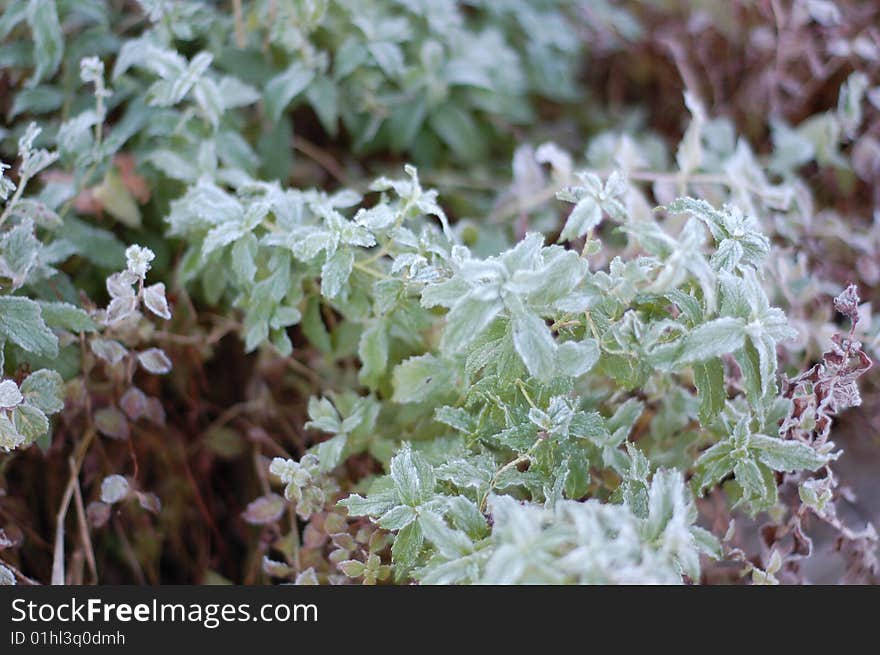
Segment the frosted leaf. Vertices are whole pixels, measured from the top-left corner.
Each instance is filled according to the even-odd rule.
[[[126,478],[118,474],[114,474],[103,479],[101,486],[101,500],[106,503],[111,505],[123,499],[127,494],[129,490],[129,484]]]
[[[137,299],[134,295],[114,298],[107,307],[105,318],[106,325],[114,325],[119,323],[130,317],[137,308]]]
[[[90,347],[93,353],[101,359],[113,365],[121,361],[128,353],[127,349],[118,342],[114,340],[95,338],[90,343]]]
[[[840,313],[848,317],[854,326],[858,323],[860,318],[859,313],[859,304],[860,300],[857,287],[851,284],[840,294],[834,298],[833,304],[835,309]]]
[[[311,567],[299,573],[295,579],[294,584],[299,585],[318,585],[319,581],[314,568]]]
[[[134,297],[135,293],[133,286],[137,281],[139,277],[127,270],[109,275],[106,281],[106,288],[112,299]]]
[[[13,423],[9,418],[6,412],[0,412],[0,451],[8,452],[16,448],[23,443],[25,439],[16,429]]]
[[[11,586],[16,585],[16,579],[13,573],[9,568],[4,565],[0,564],[0,585]]]
[[[109,406],[97,410],[94,415],[94,421],[96,429],[103,435],[114,439],[127,440],[130,436],[130,427],[125,415],[115,407]]]
[[[144,301],[149,310],[158,316],[164,319],[169,320],[171,316],[165,293],[165,284],[160,282],[144,288]]]
[[[7,409],[18,406],[23,400],[23,396],[16,383],[12,380],[3,380],[0,384],[0,408]]]
[[[147,410],[148,400],[145,394],[139,389],[135,387],[130,387],[123,395],[120,399],[119,404],[122,409],[130,420],[136,421],[147,414]]]
[[[164,374],[170,372],[172,368],[172,363],[166,354],[160,348],[151,348],[138,354],[138,359],[141,365],[149,372],[155,374]]]
[[[269,494],[256,499],[250,503],[242,514],[245,521],[253,525],[263,525],[271,523],[279,519],[283,514],[285,507],[284,499],[276,494]]]

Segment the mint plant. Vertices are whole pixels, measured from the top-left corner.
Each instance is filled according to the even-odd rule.
[[[348,301],[344,306],[320,294],[348,319],[365,322],[358,350],[385,422],[381,438],[399,443],[386,465],[389,474],[372,481],[365,495],[355,493],[340,501],[352,516],[366,516],[396,536],[390,553],[396,577],[448,582],[617,581],[616,566],[638,568],[642,558],[659,558],[654,573],[662,580],[699,577],[699,552],[721,557],[719,540],[695,524],[693,493],[703,493],[729,477],[728,492],[752,514],[775,507],[778,498],[776,473],[817,471],[837,457],[833,444],[784,439],[778,427],[790,406],[777,385],[777,344],[795,335],[779,309],[771,306],[757,276],[771,247],[754,222],[731,208],[718,210],[705,202],[683,197],[665,209],[690,215],[675,238],[654,219],[632,219],[620,210],[621,180],[612,194],[577,187],[562,196],[578,203],[569,222],[578,221],[588,196],[598,218],[615,216],[640,254],[627,261],[616,257],[606,270],[591,270],[588,253],[548,244],[535,232],[499,256],[477,257],[423,213],[420,237],[405,227],[412,202],[402,197],[358,211],[348,224],[364,235],[348,254]],[[345,422],[327,400],[310,404],[311,426],[334,435],[298,462],[275,459],[271,471],[288,484],[286,495],[306,518],[316,510],[313,499],[325,497],[319,471],[329,473],[343,459],[365,448],[381,458],[382,448],[346,438]],[[632,526],[606,548],[621,547],[622,564],[610,553],[603,567],[567,573],[563,563],[588,546],[553,529],[555,522],[605,521]],[[379,349],[372,343],[374,326],[408,298],[408,318],[430,336],[427,349],[416,349],[389,330]],[[684,401],[679,425],[645,435],[637,426],[676,394]],[[506,546],[524,539],[533,546],[521,551],[532,562],[544,539],[570,546],[551,549],[536,570],[508,559]],[[650,456],[660,450],[652,441],[674,439],[681,430],[691,442],[676,462],[652,463]],[[332,210],[325,210],[326,231],[349,220]],[[322,288],[335,253],[319,253]],[[376,215],[396,230],[385,234],[362,218]],[[373,302],[355,300],[354,293],[372,288]],[[392,283],[397,291],[390,301],[379,300]],[[394,415],[404,423],[389,431]],[[350,309],[360,303],[364,308],[359,316]],[[524,502],[535,511],[514,510]],[[682,474],[693,478],[689,490]]]
[[[870,7],[820,2],[665,4],[376,0],[255,0],[251,2],[10,0],[0,17],[4,123],[0,141],[0,582],[163,582],[168,572],[184,581],[400,584],[807,582],[815,559],[843,557],[842,581],[876,582],[880,573],[870,484],[845,476],[854,449],[868,468],[875,444],[863,438],[877,408],[878,282],[880,60]]]

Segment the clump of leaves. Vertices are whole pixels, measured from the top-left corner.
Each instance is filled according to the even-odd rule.
[[[876,532],[850,529],[838,515],[841,488],[830,466],[843,455],[828,435],[834,416],[860,401],[857,384],[878,344],[869,309],[852,287],[834,304],[854,326],[847,337],[832,335],[830,302],[844,278],[876,283],[877,226],[850,229],[844,218],[878,169],[876,37],[824,1],[774,5],[772,37],[804,45],[779,52],[769,69],[773,121],[759,120],[770,141],[749,143],[720,112],[724,87],[713,74],[708,95],[681,47],[708,22],[688,19],[687,33],[653,27],[693,11],[673,3],[649,11],[634,3],[317,1],[235,3],[232,12],[189,1],[125,3],[18,0],[0,17],[0,57],[11,93],[1,147],[18,169],[0,163],[0,441],[3,476],[44,449],[66,483],[56,518],[51,581],[99,579],[90,532],[114,530],[107,559],[124,561],[136,581],[158,582],[160,542],[181,531],[156,529],[155,520],[181,526],[197,516],[213,539],[193,549],[193,579],[217,579],[217,564],[248,581],[479,583],[694,582],[713,579],[711,560],[736,560],[755,582],[801,581],[800,561],[812,552],[807,518],[814,515],[836,528],[851,580],[876,577]],[[683,74],[690,120],[678,145],[668,147],[635,112],[608,118],[578,77],[585,55],[631,57],[660,33]],[[516,149],[510,188],[492,174],[511,143],[551,132],[568,134],[601,126],[581,156],[549,143]],[[763,9],[710,2],[704,10],[737,17],[744,25],[721,40],[747,35],[758,62],[767,55]],[[786,89],[826,54],[832,63],[813,75],[833,104],[807,118]],[[751,556],[736,547],[736,529],[718,528],[730,512],[769,519],[759,530],[764,552]],[[15,530],[29,507],[2,496],[3,549],[33,557]],[[253,545],[242,563],[228,561],[231,534]],[[221,347],[226,384],[209,384],[211,357]],[[29,581],[4,553],[0,581]],[[78,536],[64,540],[67,510],[77,511]],[[420,164],[397,176],[396,152]],[[248,357],[222,336],[237,331]],[[443,201],[430,184],[451,180]],[[216,477],[233,482],[215,499]],[[296,181],[336,178],[314,189]],[[378,165],[387,174],[362,181]]]
[[[777,388],[776,344],[794,336],[781,311],[771,306],[758,278],[771,246],[755,224],[733,208],[716,209],[705,202],[683,197],[666,209],[690,215],[674,237],[653,217],[633,219],[620,210],[621,181],[611,194],[594,185],[567,191],[578,223],[586,197],[596,204],[594,224],[606,215],[618,221],[637,255],[613,259],[606,270],[592,270],[587,256],[531,233],[512,248],[495,256],[476,257],[441,223],[433,223],[434,204],[417,209],[415,172],[410,182],[378,182],[377,188],[393,188],[398,195],[346,218],[334,209],[319,210],[308,232],[362,235],[339,245],[307,256],[323,290],[330,276],[334,291],[319,297],[347,319],[363,323],[359,347],[362,381],[374,391],[365,401],[385,417],[372,440],[348,439],[339,415],[328,401],[312,404],[313,426],[337,436],[313,449],[299,464],[276,459],[272,470],[296,490],[287,495],[312,514],[307,492],[343,460],[365,450],[381,456],[376,440],[401,444],[387,462],[388,475],[371,481],[367,495],[352,494],[340,502],[352,516],[367,516],[396,536],[390,554],[396,578],[451,582],[620,580],[646,573],[638,567],[649,559],[658,580],[699,579],[699,553],[721,554],[716,538],[695,525],[694,499],[682,480],[691,476],[693,492],[703,493],[729,478],[727,493],[752,514],[772,509],[778,501],[776,472],[816,471],[837,456],[832,444],[792,440],[779,431],[790,402]],[[600,544],[563,533],[580,522],[631,526]],[[403,308],[428,340],[419,342],[385,324],[377,345],[373,332]],[[679,421],[645,434],[643,423],[658,421],[665,399],[675,394],[684,400]],[[651,459],[669,460],[654,443],[675,440],[678,433],[689,444],[670,470]],[[327,267],[345,251],[345,273],[340,284]],[[583,570],[572,559],[597,557],[600,550],[609,558]],[[538,558],[543,538],[555,545]],[[405,226],[421,224],[420,237]],[[299,240],[289,246],[296,262]],[[271,231],[266,243],[282,244]]]

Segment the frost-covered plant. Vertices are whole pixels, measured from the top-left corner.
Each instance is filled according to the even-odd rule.
[[[622,178],[603,188],[588,174],[563,196],[575,203],[567,236],[576,240],[607,217],[619,223],[634,253],[593,271],[589,259],[598,249],[545,245],[544,237],[534,232],[498,256],[478,257],[459,242],[411,169],[409,180],[380,180],[374,188],[394,191],[348,218],[333,207],[334,200],[316,193],[274,191],[264,217],[263,262],[285,260],[284,272],[303,271],[302,289],[314,288],[314,300],[362,326],[358,343],[361,382],[373,391],[358,410],[336,408],[326,399],[310,404],[311,426],[336,436],[314,448],[301,464],[276,458],[271,470],[288,484],[288,498],[305,505],[304,516],[314,513],[321,475],[365,449],[386,461],[390,475],[373,480],[366,495],[353,494],[341,502],[353,516],[365,515],[396,535],[390,554],[398,581],[411,576],[443,582],[632,580],[652,566],[657,580],[699,578],[698,549],[719,556],[720,543],[694,525],[693,499],[683,483],[685,473],[698,494],[729,478],[728,495],[753,514],[777,505],[777,471],[815,472],[839,455],[830,442],[811,443],[783,438],[778,426],[790,407],[777,386],[777,344],[794,336],[781,311],[771,306],[759,281],[770,245],[753,220],[730,206],[718,210],[706,202],[682,197],[664,209],[688,217],[674,235],[651,215],[629,217],[618,199],[628,188]],[[583,542],[555,522],[617,523],[607,539]],[[365,410],[376,405],[382,420],[367,439],[348,439]],[[504,564],[515,550],[537,560],[546,538],[548,550],[544,564]],[[328,336],[318,311],[316,324],[306,333]],[[608,548],[607,559],[585,551],[602,543]],[[396,330],[396,314],[406,316],[409,332]],[[572,560],[597,557],[595,567]],[[516,502],[535,509],[516,511]],[[302,250],[314,238],[315,250]]]
[[[731,569],[762,583],[801,581],[812,516],[836,528],[852,580],[877,576],[875,531],[849,527],[838,508],[850,495],[831,468],[842,455],[828,433],[833,418],[860,402],[857,383],[878,351],[877,321],[852,287],[834,305],[853,325],[849,335],[837,335],[831,300],[852,279],[868,291],[880,277],[876,183],[878,104],[876,34],[845,19],[859,11],[810,0],[774,3],[772,22],[755,3],[607,3],[374,0],[258,0],[225,6],[180,0],[128,3],[15,0],[0,18],[0,56],[10,93],[0,147],[9,164],[0,164],[0,443],[5,463],[34,464],[39,444],[69,477],[56,519],[52,581],[98,579],[88,529],[112,528],[135,580],[157,582],[159,553],[151,512],[181,526],[197,516],[216,538],[223,529],[254,546],[240,577],[296,582],[552,583],[712,581],[725,574],[706,557],[742,563]],[[656,38],[675,60],[687,87],[682,139],[655,131],[666,112],[605,111],[624,94],[633,60],[645,80],[657,73]],[[766,76],[742,86],[766,88],[771,117],[737,125],[749,94],[725,105],[725,76],[709,53],[716,38],[737,49],[744,38]],[[197,580],[235,570],[221,536],[216,548],[178,548]],[[761,515],[760,554],[744,553],[736,526],[718,530],[734,514],[747,531]],[[822,101],[803,103],[788,92],[808,67],[821,83]],[[732,19],[741,28],[685,46],[713,29],[707,10]],[[220,459],[257,475],[202,476]],[[213,511],[242,506],[250,534]],[[79,513],[79,535],[64,542],[65,517],[70,506]],[[713,62],[709,83],[701,84],[690,56]],[[29,580],[4,556],[0,581]],[[216,477],[235,482],[222,503],[211,497]],[[584,153],[566,152],[547,137],[588,143]],[[767,59],[767,42],[803,42]],[[512,147],[514,151],[512,185],[504,168]],[[246,356],[224,334],[238,331]],[[213,384],[217,366],[230,383]]]
[[[49,422],[47,416],[59,412],[63,406],[63,373],[68,377],[75,370],[60,361],[63,349],[76,348],[77,335],[98,334],[101,324],[114,327],[134,311],[134,291],[122,310],[116,297],[108,314],[93,315],[53,293],[61,275],[56,267],[76,253],[75,245],[56,234],[63,219],[39,197],[24,197],[25,188],[34,177],[57,160],[58,154],[34,146],[41,130],[32,123],[19,141],[20,162],[17,185],[7,178],[2,179],[7,200],[0,222],[4,229],[0,243],[0,276],[9,281],[0,297],[1,367],[9,358],[11,366],[41,365],[45,367],[30,374],[20,384],[12,379],[3,380],[0,387],[3,391],[2,437],[0,444],[7,451],[22,445],[26,446],[49,435]],[[89,339],[92,350],[118,362],[121,344],[95,336]],[[164,295],[164,287],[161,283],[140,291],[147,296],[147,303],[161,309],[165,317],[170,317]],[[158,351],[141,353],[146,360],[162,359],[162,366],[154,365],[152,369],[171,368],[166,356]],[[132,263],[130,258],[128,275],[142,283],[146,270],[138,277],[131,271]],[[141,252],[134,245],[128,252]],[[115,286],[115,281],[108,281],[108,288]]]
[[[166,320],[170,314],[163,283],[143,286],[153,251],[139,246],[124,247],[111,233],[90,226],[70,214],[79,207],[86,189],[121,216],[138,210],[126,195],[120,195],[107,166],[121,143],[103,140],[108,101],[114,94],[104,84],[103,65],[97,57],[82,58],[78,70],[81,81],[92,87],[92,108],[87,107],[59,125],[50,125],[50,140],[35,122],[29,122],[17,140],[17,166],[0,165],[0,197],[5,201],[0,219],[0,372],[4,378],[0,382],[0,448],[3,452],[22,451],[36,443],[45,451],[53,446],[53,431],[49,416],[59,415],[55,426],[65,431],[77,424],[77,413],[85,413],[87,426],[77,439],[71,480],[75,480],[96,432],[122,439],[128,432],[120,413],[112,407],[92,407],[94,386],[106,385],[105,374],[116,381],[133,377],[135,360],[150,373],[166,373],[172,368],[168,356],[158,347],[143,348],[131,359],[126,346],[153,345],[151,332],[138,309],[140,304]],[[60,53],[52,32],[58,27],[53,2],[14,3],[2,17],[5,32],[24,16],[34,31],[37,60],[34,82],[56,70]],[[105,267],[127,265],[123,272],[110,276],[105,284],[112,300],[106,310],[96,308],[76,283],[76,261],[82,257]],[[140,415],[162,416],[162,409],[144,395]],[[64,545],[62,537],[53,570],[53,582],[64,572]],[[63,534],[63,519],[71,498],[68,492],[61,511],[59,531]],[[93,357],[103,360],[107,369],[98,375]],[[92,187],[96,173],[105,172],[104,182]]]
[[[175,108],[182,106],[207,121],[220,140],[220,153],[254,167],[259,160],[237,129],[249,116],[240,110],[261,101],[265,119],[258,148],[261,167],[275,175],[291,156],[285,151],[292,135],[289,122],[283,119],[287,109],[307,108],[332,138],[344,130],[358,151],[407,150],[423,161],[452,158],[476,163],[505,140],[513,125],[528,124],[538,113],[534,97],[566,103],[580,98],[576,83],[585,49],[584,31],[617,22],[601,2],[590,15],[578,5],[557,0],[488,2],[372,0],[366,3],[347,0],[259,0],[237,4],[236,12],[204,2],[138,2],[143,15],[123,36],[96,44],[92,39],[101,26],[119,24],[118,9],[104,0],[81,7],[75,2],[13,0],[0,25],[0,37],[20,36],[8,65],[30,71],[26,89],[16,99],[12,114],[51,112],[61,107],[63,92],[52,82],[71,51],[114,55],[113,83],[125,95],[66,125],[64,137],[72,146],[105,110],[125,104],[125,116],[114,147],[144,131],[150,136],[175,136],[196,145],[189,127],[174,123]],[[182,148],[159,147],[154,156],[164,167]],[[101,95],[99,71],[89,65],[83,70]]]

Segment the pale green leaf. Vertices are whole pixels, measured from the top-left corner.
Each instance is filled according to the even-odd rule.
[[[34,56],[36,67],[33,77],[28,81],[32,87],[41,80],[50,78],[54,75],[60,65],[64,49],[64,38],[58,16],[55,0],[30,0],[27,12],[27,21],[33,34]]]
[[[321,275],[321,291],[323,296],[327,298],[335,298],[341,294],[351,274],[354,262],[354,251],[348,248],[338,250],[328,258],[322,268]]]
[[[724,370],[722,362],[715,358],[699,363],[693,364],[694,381],[698,391],[700,400],[699,417],[701,424],[705,426],[723,410],[727,397],[724,378]]]
[[[548,327],[541,318],[533,314],[521,313],[512,317],[513,335],[513,340],[516,351],[519,355],[528,369],[529,373],[542,380],[550,380],[556,371],[556,344]]]
[[[53,414],[62,410],[64,405],[64,382],[61,376],[55,371],[48,369],[40,369],[30,374],[21,384],[21,389],[25,402],[39,409],[46,414]]]
[[[822,455],[805,443],[757,434],[753,434],[750,438],[750,449],[754,451],[757,458],[775,471],[799,471],[804,470],[815,471],[829,461],[829,456]]]
[[[14,343],[26,351],[45,356],[52,357],[56,356],[58,352],[58,339],[42,319],[40,305],[34,301],[23,297],[4,296],[0,298],[0,333]]]
[[[387,366],[389,345],[388,331],[384,322],[380,320],[376,320],[363,331],[359,340],[358,355],[361,361],[361,368],[359,374],[360,381],[369,387],[375,389],[384,375]]]
[[[678,364],[686,364],[696,362],[703,362],[722,355],[732,353],[742,347],[745,339],[745,329],[744,322],[740,319],[729,317],[722,317],[700,325],[683,338],[678,359]]]
[[[422,402],[435,395],[448,393],[454,389],[456,377],[456,372],[449,362],[432,355],[428,354],[407,359],[395,368],[392,375],[392,379],[394,391],[393,400],[400,403]]]
[[[267,113],[273,122],[279,121],[284,110],[298,95],[304,91],[314,78],[315,71],[301,62],[296,61],[282,73],[272,78],[266,85],[264,95],[264,103]]]
[[[93,332],[97,330],[97,325],[85,311],[68,303],[62,302],[52,302],[40,301],[41,315],[49,327],[69,330],[74,333],[85,332]]]

